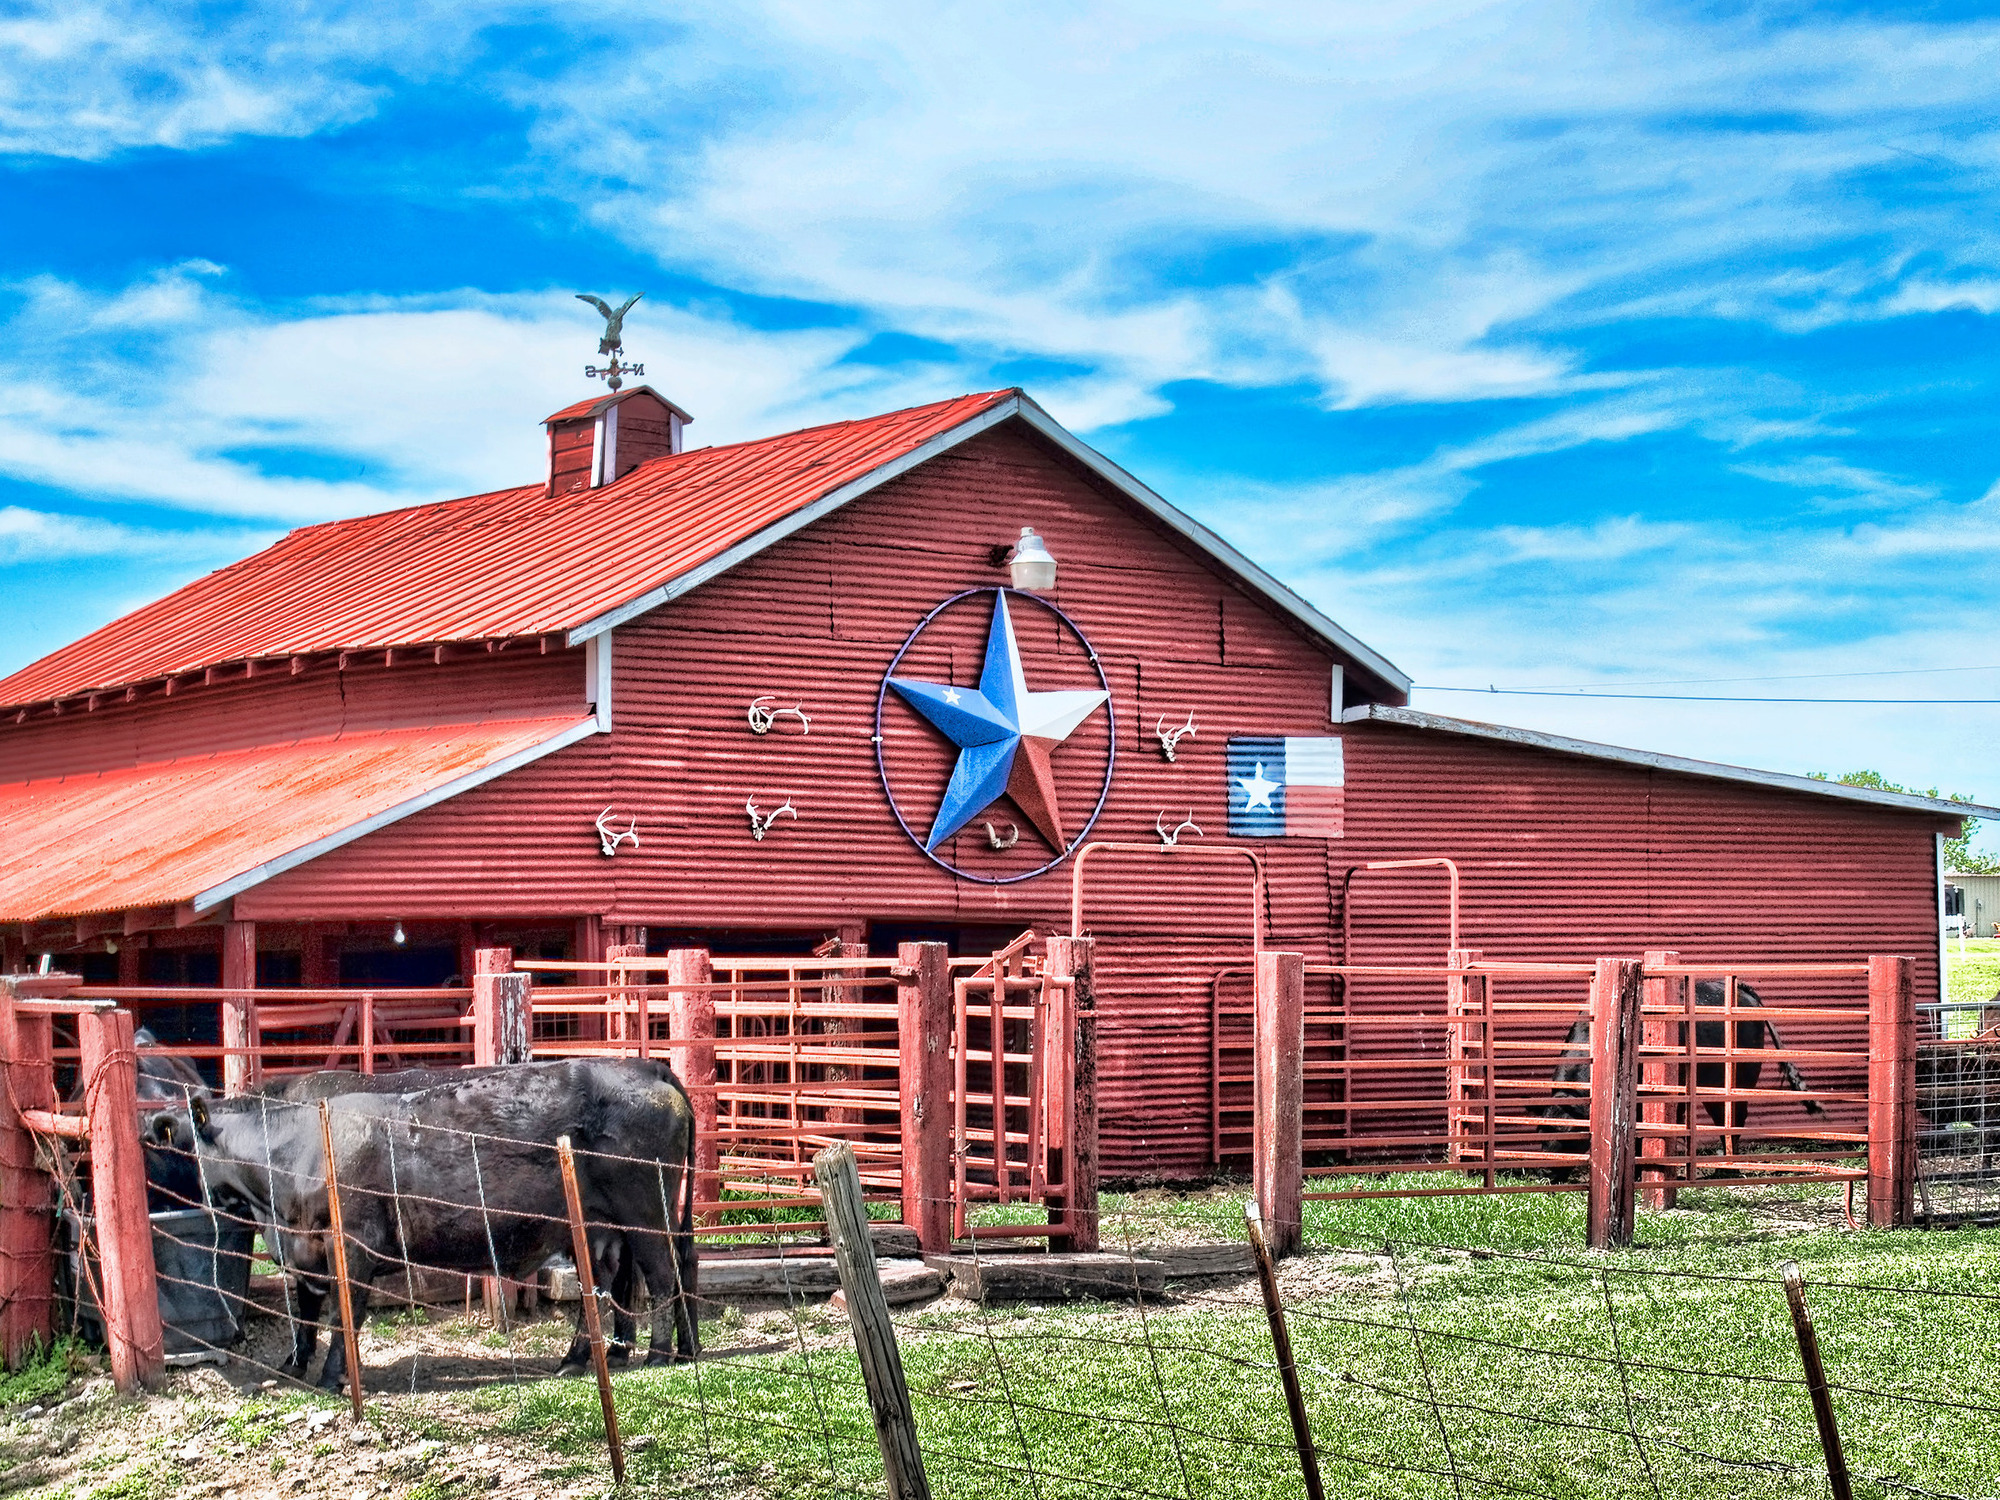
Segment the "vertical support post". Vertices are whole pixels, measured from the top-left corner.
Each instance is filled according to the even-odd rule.
[[[1635,959],[1598,959],[1591,989],[1590,1169],[1588,1199],[1588,1244],[1592,1249],[1629,1247],[1634,1228],[1634,1147],[1643,965]]]
[[[1683,1008],[1682,987],[1691,982],[1685,977],[1656,976],[1643,978],[1642,1003],[1646,1009]],[[1646,1049],[1668,1048],[1676,1022],[1665,1015],[1642,1015],[1641,1040]],[[1662,1056],[1642,1057],[1640,1063],[1641,1081],[1650,1089],[1662,1089],[1676,1082],[1675,1066]],[[1641,1095],[1640,1121],[1647,1126],[1665,1126],[1671,1122],[1675,1106],[1663,1092]],[[1649,1185],[1642,1189],[1646,1207],[1657,1210],[1673,1208],[1677,1201],[1678,1187]],[[1664,1135],[1646,1134],[1639,1141],[1640,1162],[1668,1156],[1668,1140]],[[1643,963],[1648,970],[1678,964],[1678,950],[1646,950]],[[1642,1167],[1642,1175],[1648,1183],[1659,1183],[1666,1174],[1658,1167]]]
[[[642,959],[646,956],[644,943],[615,943],[605,949],[606,961],[614,966],[605,973],[608,1000],[621,1008],[607,1013],[607,1038],[632,1050],[636,1056],[644,1056],[646,1052],[643,1042],[646,1026],[644,1015],[644,991],[633,987],[635,977],[643,977],[643,971],[620,966],[625,959]]]
[[[1915,961],[1912,957],[1870,956],[1869,965],[1870,1043],[1868,1126],[1868,1217],[1871,1228],[1902,1227],[1912,1224],[1916,1161],[1915,1094]]]
[[[572,1239],[573,1263],[577,1272],[584,1324],[592,1355],[615,1484],[624,1484],[625,1465],[591,1256],[570,1136],[564,1134],[556,1142]]]
[[[1052,1026],[1047,1060],[1052,1084],[1068,1094],[1062,1125],[1062,1180],[1070,1233],[1050,1238],[1051,1251],[1095,1254],[1100,1248],[1099,1187],[1099,1115],[1097,1093],[1097,1020],[1094,991],[1095,938],[1051,937],[1047,940],[1046,973],[1071,979],[1065,996],[1060,986],[1052,992],[1062,997],[1059,1023]],[[1059,1062],[1055,1047],[1064,1048]]]
[[[951,1240],[952,1128],[950,1039],[954,1022],[953,990],[946,946],[940,942],[900,943],[895,976],[898,985],[899,1083],[901,1110],[901,1193],[904,1222],[916,1231],[921,1248],[929,1254],[949,1251]]]
[[[322,1098],[318,1105],[324,1156],[325,1184],[328,1197],[333,1264],[336,1275],[338,1301],[353,1418],[357,1425],[364,1420],[362,1376],[348,1270],[347,1249],[337,1161],[332,1138],[329,1102]]]
[[[117,1009],[92,1009],[79,1015],[80,1070],[88,1119],[93,1205],[102,1286],[104,1322],[114,1379],[119,1389],[129,1394],[157,1384],[164,1373],[164,1350],[137,1103],[137,1064],[132,1013]]]
[[[242,1095],[257,1081],[258,1071],[254,1054],[254,998],[246,992],[256,987],[256,923],[232,920],[224,923],[221,960],[220,1040],[225,1051],[222,1070],[225,1095]]]
[[[54,1263],[52,1250],[53,1180],[36,1163],[35,1139],[18,1112],[24,1109],[53,1109],[56,1099],[53,1077],[51,1020],[48,1015],[17,1011],[10,989],[0,988],[0,1097],[0,1358],[8,1369],[19,1368],[37,1348],[46,1349],[51,1342]]]
[[[694,1159],[697,1201],[717,1201],[720,1197],[718,1074],[716,1050],[717,1021],[713,991],[703,987],[713,984],[713,967],[708,949],[673,949],[668,956],[672,1066],[688,1092],[695,1117]]]
[[[1256,954],[1255,1124],[1253,1154],[1254,1189],[1270,1251],[1277,1258],[1295,1253],[1302,1245],[1304,1035],[1304,957],[1302,953],[1267,951]]]
[[[513,1065],[532,1061],[532,976],[513,971],[514,956],[510,947],[477,950],[472,984],[473,1044],[475,1066]]]
[[[890,1311],[879,1280],[856,1159],[851,1146],[843,1142],[822,1149],[814,1158],[814,1167],[876,1433],[885,1468],[887,1500],[930,1500],[930,1493]],[[919,945],[942,950],[942,944]],[[904,944],[899,953],[915,945]]]
[[[1252,1199],[1245,1202],[1246,1226],[1259,1280],[1304,1482],[1309,1500],[1326,1500],[1318,1462],[1273,1262],[1257,1201]]]
[[[1829,1487],[1834,1500],[1852,1500],[1851,1482],[1811,1315],[1806,1302],[1801,1274],[1795,1262],[1787,1261],[1780,1267],[1828,1473]]]
[[[841,1006],[860,1002],[864,997],[862,986],[846,976],[847,971],[836,969],[834,979],[821,988],[821,1001],[828,1006]],[[839,959],[865,959],[868,955],[866,943],[859,940],[838,936],[815,953]],[[864,1109],[852,1106],[834,1106],[825,1111],[829,1125],[857,1127],[864,1123]],[[821,1032],[826,1035],[858,1034],[863,1029],[857,1020],[832,1014],[821,1019]],[[824,1081],[829,1084],[845,1084],[857,1078],[857,1070],[844,1063],[826,1065],[823,1070]]]

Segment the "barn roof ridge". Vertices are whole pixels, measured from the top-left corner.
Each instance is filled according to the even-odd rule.
[[[1376,722],[1497,741],[1528,748],[1773,789],[1791,791],[1913,812],[1934,813],[1957,818],[2000,819],[2000,808],[1909,793],[1897,793],[1794,774],[1740,766],[1583,740],[1548,732],[1448,716],[1412,708],[1369,703],[1346,710],[1341,716],[1345,723]]]
[[[1016,386],[654,458],[605,486],[553,495],[534,483],[298,527],[262,551],[205,575],[0,679],[0,706],[18,710],[253,659],[564,633],[574,646],[718,576],[840,507],[1004,421],[1017,419],[1208,556],[1235,580],[1398,693],[1409,691],[1409,677],[1285,585],[1059,424]],[[572,522],[581,513],[601,513],[606,524],[584,530]]]

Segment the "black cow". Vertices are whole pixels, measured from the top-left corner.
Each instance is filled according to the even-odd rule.
[[[552,1142],[566,1133],[575,1146],[585,1219],[611,1227],[655,1293],[650,1364],[698,1355],[693,1241],[693,1112],[672,1070],[657,1061],[580,1059],[509,1067],[405,1093],[340,1093],[328,1098],[357,1321],[365,1313],[369,1284],[379,1268],[402,1260],[458,1272],[527,1278],[553,1254],[571,1246],[567,1209]],[[299,1275],[300,1312],[289,1371],[302,1374],[313,1354],[331,1270],[330,1219],[319,1112],[294,1101],[251,1096],[157,1116],[153,1131],[193,1147],[210,1188],[254,1206],[275,1257]],[[336,1390],[344,1380],[344,1349],[335,1340],[318,1383]],[[586,1350],[580,1330],[566,1362],[580,1363]]]
[[[1571,1024],[1553,1080],[1555,1102],[1531,1106],[1528,1113],[1547,1120],[1587,1122],[1591,1071],[1590,1018],[1583,1013]],[[1762,1062],[1754,1059],[1734,1061],[1735,1082],[1726,1082],[1725,1071],[1732,1066],[1720,1060],[1696,1062],[1697,1089],[1754,1089],[1761,1075]],[[1736,1047],[1741,1050],[1783,1049],[1774,1025],[1762,1017],[1737,1021]],[[1714,1125],[1740,1130],[1747,1125],[1749,1101],[1712,1099],[1702,1102]],[[1696,1021],[1696,1047],[1720,1049],[1725,1045],[1726,1021]],[[1725,997],[1723,980],[1711,979],[1696,982],[1695,1005],[1721,1008]],[[1791,1059],[1779,1058],[1777,1064],[1786,1087],[1802,1094],[1810,1087]],[[1751,984],[1738,982],[1737,1005],[1740,1009],[1762,1008],[1761,998]],[[1825,1115],[1825,1109],[1815,1098],[1801,1101],[1809,1115]],[[1686,1047],[1686,1022],[1678,1024],[1676,1046]],[[1686,1124],[1685,1102],[1676,1107],[1676,1122]],[[1572,1169],[1564,1168],[1553,1174],[1556,1181],[1566,1180]],[[1575,1134],[1566,1127],[1551,1125],[1543,1129]],[[1685,1066],[1679,1070],[1679,1084],[1685,1087]]]
[[[143,1111],[174,1105],[184,1106],[195,1097],[207,1099],[211,1092],[189,1060],[164,1053],[156,1037],[143,1026],[133,1033],[136,1058],[136,1095]],[[148,1138],[145,1151],[149,1212],[162,1212],[201,1206],[202,1198],[198,1174],[191,1156],[158,1147]]]
[[[459,1082],[496,1071],[493,1067],[417,1068],[372,1074],[343,1070],[319,1070],[260,1083],[252,1092],[257,1095],[299,1103],[311,1103],[348,1094],[400,1094]],[[607,1344],[607,1361],[620,1365],[628,1362],[636,1344],[636,1300],[642,1281],[636,1258],[629,1253],[622,1235],[594,1229],[590,1235],[594,1285],[607,1291],[612,1301],[613,1325]],[[585,1353],[578,1345],[563,1368],[580,1368]]]

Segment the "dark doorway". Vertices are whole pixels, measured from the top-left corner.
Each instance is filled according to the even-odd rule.
[[[459,953],[454,945],[396,947],[342,952],[339,959],[339,985],[343,988],[375,988],[392,989],[441,987],[459,974]]]

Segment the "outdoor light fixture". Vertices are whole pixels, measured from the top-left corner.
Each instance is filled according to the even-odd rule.
[[[403,926],[399,920],[395,925],[392,938],[395,945],[402,946],[406,944],[406,934]]]
[[[1053,588],[1056,580],[1057,563],[1043,541],[1031,527],[1023,527],[1020,538],[1007,559],[1014,588],[1026,591],[1045,591]]]

